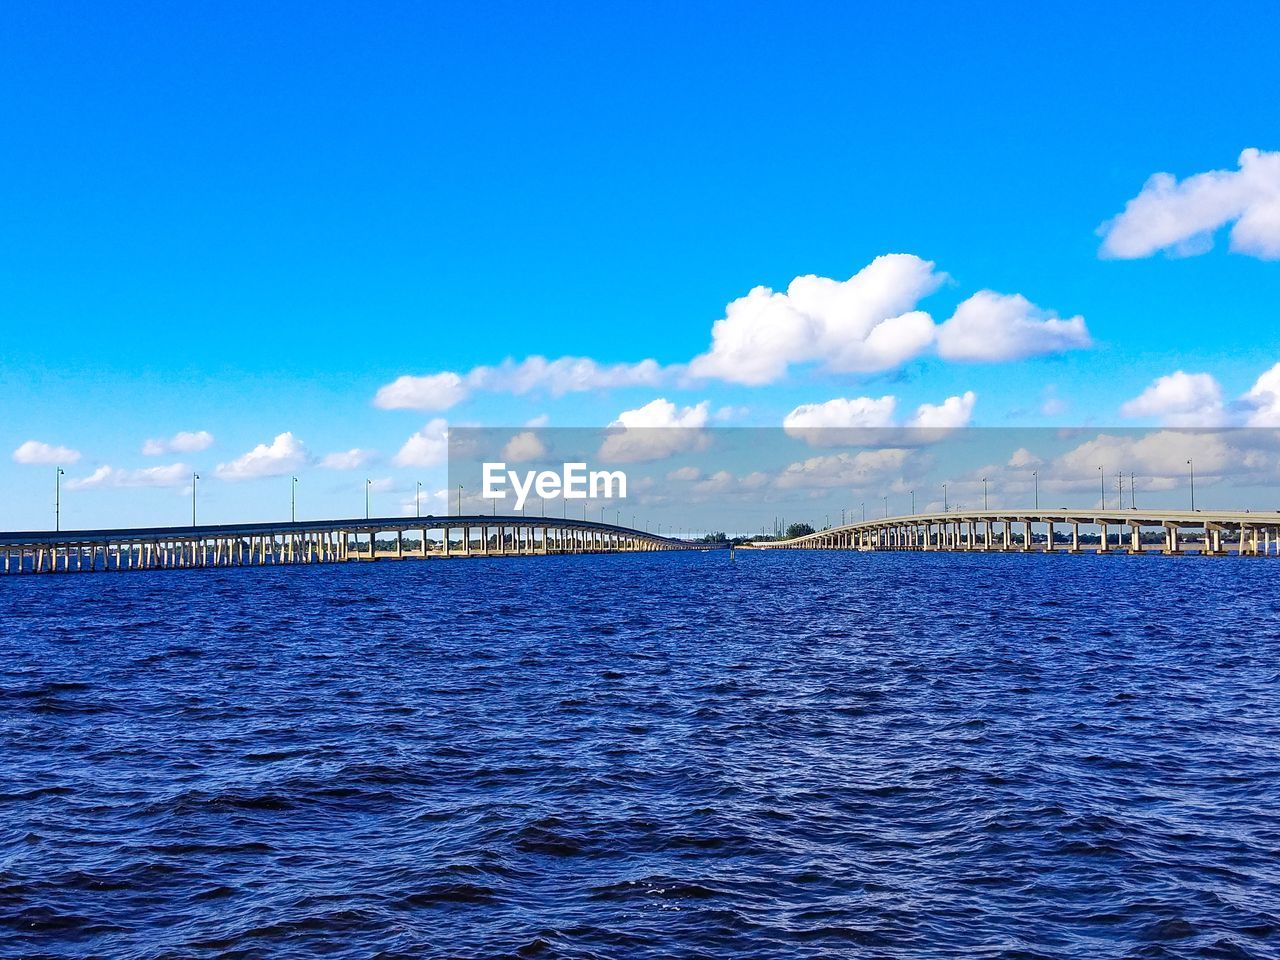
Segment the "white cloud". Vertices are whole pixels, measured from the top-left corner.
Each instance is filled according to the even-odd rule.
[[[527,420],[524,425],[527,427],[535,429],[545,427],[550,423],[550,418],[548,414],[544,413]]]
[[[168,439],[152,438],[145,441],[142,448],[142,454],[149,456],[157,456],[169,453],[191,453],[203,451],[212,445],[214,438],[212,434],[207,431],[180,431]]]
[[[503,456],[505,461],[511,463],[519,463],[533,461],[545,456],[547,448],[533,431],[524,431],[512,437],[504,447]]]
[[[794,278],[784,294],[760,285],[727,306],[725,317],[713,324],[711,348],[691,362],[689,370],[694,377],[708,377],[750,385],[770,384],[785,375],[790,364],[820,361],[829,369],[842,372],[873,372],[894,368],[926,351],[934,339],[934,325],[928,314],[915,310],[917,303],[943,283],[946,275],[935,271],[933,263],[908,254],[882,255],[845,282],[811,275]]]
[[[308,456],[305,446],[289,431],[277,435],[270,444],[260,444],[232,462],[217,465],[216,473],[219,478],[230,481],[235,481],[288,474],[307,464]]]
[[[15,449],[12,455],[14,461],[21,464],[36,465],[67,465],[77,462],[81,457],[80,452],[64,446],[52,445],[34,440],[28,440]]]
[[[1213,245],[1213,233],[1227,224],[1235,222],[1230,231],[1230,250],[1264,259],[1280,259],[1280,152],[1266,152],[1251,148],[1240,153],[1238,170],[1214,170],[1191,176],[1180,182],[1170,173],[1153,174],[1136,197],[1127,202],[1124,211],[1098,229],[1104,238],[1100,253],[1105,257],[1128,259],[1146,257],[1164,248],[1178,255],[1193,255],[1205,252]]]
[[[443,418],[434,418],[421,429],[409,437],[393,459],[394,465],[399,467],[418,466],[423,467],[436,466],[446,461],[448,453],[448,424]]]
[[[838,398],[822,403],[801,405],[792,410],[783,420],[784,431],[790,436],[804,440],[811,446],[826,447],[889,442],[910,446],[935,438],[899,433],[890,439],[878,431],[904,426],[910,428],[926,428],[932,431],[949,430],[965,426],[969,423],[976,400],[976,393],[969,391],[962,395],[949,397],[940,404],[921,404],[905,424],[899,424],[895,416],[897,398],[891,395],[879,397]]]
[[[68,479],[67,484],[68,489],[75,490],[91,489],[105,487],[143,487],[180,488],[189,484],[192,473],[192,468],[182,462],[169,465],[144,468],[133,470],[120,469],[104,465],[85,477]]]
[[[474,389],[522,395],[540,389],[554,396],[603,389],[643,386],[651,387],[660,385],[667,373],[655,360],[648,359],[635,363],[601,364],[589,358],[566,356],[552,361],[540,356],[532,356],[518,363],[510,359],[495,367],[477,366],[466,376],[467,384]]]
[[[898,448],[887,448],[875,450],[865,450],[854,454],[844,453],[811,458],[791,464],[782,471],[775,482],[779,488],[799,488],[803,489],[841,487],[859,488],[875,482],[883,482],[887,477],[902,475],[911,454],[909,450]]]
[[[1259,376],[1253,387],[1244,396],[1241,402],[1247,409],[1246,425],[1253,427],[1280,427],[1280,362]]]
[[[1161,430],[1140,435],[1101,434],[1057,458],[1047,472],[1059,485],[1087,490],[1094,484],[1100,485],[1098,466],[1103,467],[1108,481],[1108,496],[1113,496],[1112,479],[1118,472],[1135,473],[1152,489],[1170,489],[1188,482],[1188,459],[1194,459],[1197,484],[1226,476],[1238,476],[1266,468],[1272,459],[1261,450],[1238,446],[1237,441],[1248,441],[1249,435],[1230,431],[1218,432],[1175,430]]]
[[[886,428],[894,425],[896,398],[889,394],[879,398],[866,397],[836,398],[822,403],[804,404],[797,407],[784,417],[783,427],[788,436],[804,440],[812,446],[835,446],[856,442],[855,430]]]
[[[1155,418],[1164,426],[1202,427],[1223,425],[1227,419],[1221,388],[1215,378],[1206,373],[1191,374],[1178,370],[1171,374],[1157,378],[1137,397],[1123,404],[1120,409],[1122,416],[1130,418]]]
[[[634,363],[602,364],[588,357],[567,356],[552,360],[539,356],[476,367],[465,373],[447,371],[418,376],[404,375],[378,389],[373,403],[384,409],[447,410],[478,390],[522,395],[539,390],[555,397],[570,393],[619,388],[673,386],[688,387],[708,378],[758,387],[782,379],[793,365],[814,364],[836,373],[872,373],[894,369],[937,348],[945,359],[1001,361],[1091,345],[1082,317],[1061,319],[1020,296],[983,291],[963,303],[952,318],[940,326],[917,305],[948,279],[933,263],[909,254],[881,255],[846,281],[811,275],[795,277],[783,293],[761,285],[727,305],[724,317],[712,324],[710,349],[686,364],[661,365],[651,358]],[[728,420],[736,412],[727,406],[716,414]]]
[[[1053,312],[1040,309],[1020,294],[1007,295],[984,289],[961,303],[952,316],[938,327],[938,354],[945,359],[965,361],[1006,361],[1088,347],[1092,343],[1082,316],[1062,320]]]
[[[623,412],[610,424],[610,432],[601,446],[600,456],[603,460],[614,463],[647,461],[661,459],[676,453],[703,448],[707,442],[704,429],[709,418],[709,403],[705,401],[681,408],[664,398],[658,398],[643,407]]]
[[[611,388],[658,385],[671,373],[650,358],[636,363],[601,364],[590,358],[566,356],[554,360],[532,355],[519,363],[511,358],[496,366],[477,366],[464,375],[449,371],[423,376],[402,376],[380,388],[374,398],[374,405],[384,409],[447,410],[467,398],[474,391],[500,392],[520,395],[541,390],[553,396]]]
[[[963,395],[948,397],[941,405],[925,404],[919,406],[914,415],[907,423],[908,427],[936,430],[949,430],[963,427],[969,425],[976,400],[976,394],[972,391],[967,391]]]
[[[1014,469],[1030,469],[1040,466],[1043,462],[1043,460],[1024,447],[1015,450],[1008,460],[1007,466]]]
[[[695,481],[701,479],[701,470],[693,466],[685,466],[672,471],[667,474],[667,479],[674,481]]]
[[[349,450],[329,453],[322,458],[319,465],[325,469],[336,470],[347,470],[358,469],[374,461],[377,455],[375,451],[361,448],[353,448]]]
[[[374,399],[374,405],[383,409],[404,409],[442,411],[450,408],[466,398],[467,390],[460,375],[452,371],[423,376],[404,375],[378,389]]]

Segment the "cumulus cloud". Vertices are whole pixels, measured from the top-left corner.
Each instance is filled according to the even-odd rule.
[[[284,432],[276,436],[270,444],[260,444],[231,462],[217,465],[216,474],[221,480],[236,481],[289,474],[308,463],[308,454],[306,448],[291,432]]]
[[[1158,378],[1137,397],[1123,404],[1120,409],[1122,416],[1130,418],[1154,418],[1166,426],[1202,427],[1223,425],[1227,419],[1221,387],[1213,376],[1206,373],[1190,374],[1180,370]]]
[[[941,404],[923,404],[918,407],[914,415],[907,423],[908,427],[935,430],[948,430],[961,428],[969,424],[976,401],[976,394],[972,391],[968,391],[961,395],[949,397]]]
[[[358,469],[374,461],[377,455],[375,451],[358,448],[353,448],[349,450],[329,453],[322,458],[319,465],[325,469],[336,470],[347,470]]]
[[[672,471],[667,474],[667,480],[686,482],[700,480],[702,475],[699,468],[692,466],[685,466]]]
[[[804,404],[797,407],[784,417],[783,426],[786,433],[791,436],[812,438],[816,432],[832,429],[862,428],[880,428],[894,425],[894,416],[897,400],[892,394],[877,398],[868,397],[836,398],[822,403]]]
[[[1259,376],[1253,387],[1242,397],[1241,404],[1247,409],[1246,425],[1253,427],[1280,427],[1280,362]]]
[[[707,440],[704,429],[709,419],[709,403],[704,401],[696,405],[680,408],[664,398],[659,398],[642,407],[622,412],[609,426],[609,432],[601,446],[599,455],[605,461],[615,463],[648,461],[662,459],[676,453],[705,448]]]
[[[460,375],[453,372],[443,372],[435,374],[422,376],[404,375],[378,389],[374,399],[374,405],[383,409],[407,409],[433,411],[442,411],[450,408],[466,398],[467,390]]]
[[[668,374],[655,360],[648,359],[635,363],[602,364],[590,358],[566,356],[551,361],[538,355],[518,362],[510,358],[497,366],[477,366],[467,373],[445,372],[421,376],[402,376],[377,390],[374,405],[384,409],[406,409],[441,411],[451,408],[476,391],[513,393],[519,395],[541,390],[553,396],[610,388],[659,385]]]
[[[27,440],[14,450],[12,458],[16,463],[31,465],[67,465],[77,462],[81,457],[80,452],[65,446],[54,445],[34,440]]]
[[[914,309],[921,299],[934,291],[945,279],[932,262],[907,254],[882,255],[845,282],[811,275],[794,278],[784,294],[760,285],[727,306],[725,317],[713,324],[711,348],[690,363],[689,374],[751,385],[767,384],[782,378],[790,364],[819,361],[832,370],[842,372],[873,372],[894,368],[924,352],[933,342],[934,325],[928,314]]]
[[[1052,312],[1043,310],[1019,294],[1007,295],[984,289],[961,303],[950,318],[938,327],[938,353],[943,359],[965,361],[1005,361],[1090,347],[1091,341],[1083,317],[1076,316],[1063,320]]]
[[[1225,476],[1238,476],[1271,468],[1272,457],[1255,446],[1248,445],[1249,435],[1233,431],[1160,430],[1139,435],[1101,434],[1057,458],[1047,471],[1060,488],[1088,489],[1099,482],[1099,465],[1109,478],[1120,472],[1135,473],[1143,479],[1149,489],[1171,489],[1187,482],[1188,472],[1187,459],[1194,459],[1197,484],[1212,482]]]
[[[790,464],[777,476],[776,485],[780,488],[828,488],[837,487],[860,488],[903,474],[912,452],[902,448],[885,448],[854,453],[842,453],[810,458]]]
[[[447,461],[448,449],[448,424],[443,418],[434,418],[421,429],[409,437],[393,459],[394,465],[400,467],[416,466],[423,467],[436,466]]]
[[[1171,173],[1153,174],[1136,197],[1127,202],[1124,211],[1098,229],[1103,238],[1101,256],[1126,259],[1146,257],[1162,249],[1181,256],[1203,253],[1212,248],[1214,232],[1232,222],[1229,239],[1231,251],[1265,259],[1280,259],[1280,152],[1266,152],[1251,148],[1240,153],[1238,170],[1213,170],[1178,181]]]
[[[1025,447],[1016,449],[1007,462],[1008,467],[1021,470],[1032,469],[1041,465],[1044,461]]]
[[[788,435],[805,441],[812,446],[825,447],[886,442],[890,439],[883,434],[884,430],[897,427],[926,428],[930,433],[912,436],[899,430],[891,442],[908,446],[934,439],[933,433],[967,426],[977,399],[973,390],[964,394],[947,398],[940,404],[921,404],[905,423],[900,423],[896,417],[897,398],[891,395],[874,398],[870,397],[838,398],[825,402],[798,406],[783,418],[783,428]]]
[[[120,469],[105,465],[98,468],[88,476],[68,479],[67,484],[68,489],[79,490],[107,487],[144,487],[177,488],[185,486],[190,482],[192,471],[188,465],[181,463],[175,463],[170,465],[151,467],[133,470]]]
[[[512,437],[504,446],[503,455],[505,462],[518,463],[533,461],[545,456],[547,451],[545,446],[534,431],[524,431]]]
[[[847,280],[808,275],[794,278],[783,292],[760,285],[727,305],[724,316],[712,325],[709,349],[686,364],[662,365],[650,358],[634,363],[603,364],[586,357],[508,359],[497,366],[478,366],[465,373],[449,371],[399,378],[377,390],[374,405],[386,409],[446,410],[480,390],[524,395],[538,390],[553,396],[595,390],[671,385],[685,387],[710,379],[755,386],[777,382],[795,365],[813,364],[836,373],[873,373],[894,369],[937,348],[943,359],[995,361],[1087,347],[1091,342],[1082,317],[1063,319],[1020,296],[982,291],[963,303],[950,320],[940,326],[918,304],[948,279],[933,263],[910,254],[889,254],[878,257]],[[722,409],[724,417],[735,415],[731,407]]]
[[[142,447],[142,454],[149,456],[156,456],[172,453],[191,453],[203,451],[212,445],[215,437],[207,431],[181,431],[166,439],[162,438],[152,438],[145,441]]]

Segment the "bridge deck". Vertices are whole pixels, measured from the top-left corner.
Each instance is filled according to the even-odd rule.
[[[563,518],[493,515],[351,519],[85,530],[0,532],[0,573],[11,574],[259,565],[287,563],[323,563],[396,558],[436,558],[694,550],[714,549],[720,545],[678,539],[607,523]]]
[[[784,541],[756,541],[750,546],[760,549],[807,549],[1034,552],[1107,552],[1215,555],[1280,556],[1280,512],[1204,511],[1077,510],[1061,509],[932,513],[882,518],[852,523]],[[1097,528],[1098,534],[1081,533],[1081,527]],[[1186,536],[1187,530],[1198,532],[1198,536]]]

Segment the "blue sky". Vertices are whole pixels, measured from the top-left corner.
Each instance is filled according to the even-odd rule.
[[[384,513],[398,513],[416,480],[443,486],[435,455],[401,456],[410,437],[437,419],[457,424],[599,426],[665,398],[678,415],[705,402],[710,422],[777,427],[801,405],[894,395],[899,416],[973,391],[968,420],[975,425],[1133,424],[1261,422],[1272,412],[1256,381],[1276,364],[1280,267],[1270,246],[1269,198],[1280,194],[1267,151],[1280,150],[1273,6],[1244,4],[1227,17],[1199,5],[920,5],[892,11],[842,5],[577,4],[351,5],[153,4],[29,6],[0,13],[0,169],[5,215],[0,221],[0,445],[0,528],[48,525],[53,465],[67,460],[66,524],[181,522],[190,515],[180,474],[200,470],[208,520],[271,517],[288,508],[288,476],[300,475],[300,511],[315,516],[358,512],[366,478],[377,479]],[[938,288],[910,304],[941,324],[982,290],[1027,298],[1030,323],[1081,318],[1084,335],[1033,336],[1012,357],[947,359],[933,344],[878,365],[825,362],[849,332],[840,315],[769,382],[735,382],[739,351],[691,377],[729,303],[763,285],[782,292],[797,275],[847,280],[886,253],[932,262]],[[658,365],[657,379],[557,394],[554,374],[523,391],[474,389],[444,409],[375,406],[378,390],[399,378],[458,373],[533,356]],[[1100,256],[1099,227],[1141,199],[1121,256]],[[143,455],[145,440],[204,431],[208,447]],[[324,469],[326,455],[356,449],[356,469]],[[1143,194],[1148,178],[1163,171],[1177,178],[1171,192]],[[1234,177],[1183,190],[1186,178],[1212,171]],[[1253,172],[1239,173],[1245,148],[1265,151]],[[1188,374],[1133,405],[1162,376]]]

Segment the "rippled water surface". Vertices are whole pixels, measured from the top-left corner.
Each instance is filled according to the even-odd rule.
[[[0,952],[2,957],[1280,957],[1280,563],[1261,560],[739,553],[541,558],[6,579],[0,585]]]

